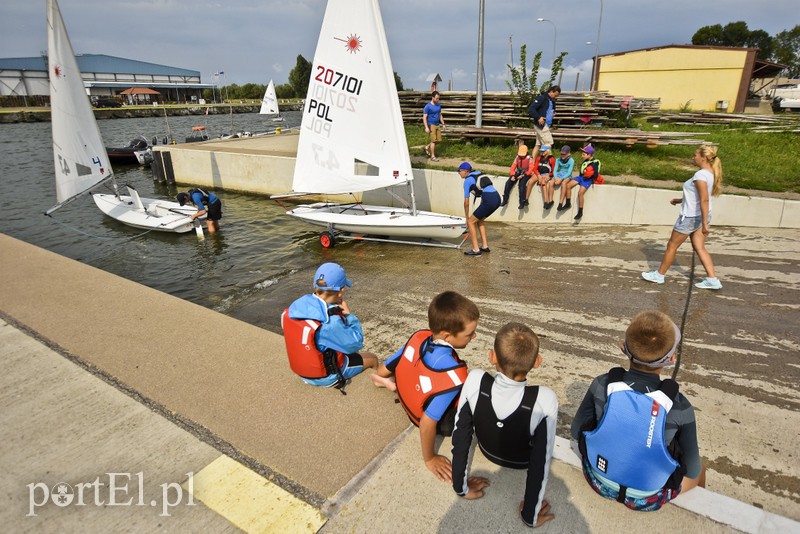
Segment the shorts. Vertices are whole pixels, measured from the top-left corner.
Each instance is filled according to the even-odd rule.
[[[481,196],[481,202],[477,209],[473,212],[473,216],[480,220],[483,220],[495,212],[500,207],[501,201],[501,197],[499,193],[495,191],[488,192],[484,191]]]
[[[437,434],[444,437],[450,437],[453,433],[455,425],[455,418],[457,410],[457,398],[445,412],[439,421],[437,421]]]
[[[430,142],[437,143],[442,141],[441,125],[429,125],[430,133]]]
[[[345,361],[341,369],[342,376],[347,380],[359,374],[364,370],[363,359],[360,354],[351,354],[345,356]],[[310,385],[326,387],[330,387],[336,384],[338,377],[336,374],[332,374],[325,377],[316,379],[311,379],[300,377],[304,382]]]
[[[633,510],[646,512],[659,510],[665,504],[679,495],[681,491],[680,486],[676,489],[669,489],[663,488],[650,496],[639,498],[626,497],[623,502],[625,506]],[[587,481],[594,491],[603,497],[613,500],[618,500],[619,491],[609,486],[595,476],[585,457],[582,462],[584,475]]]
[[[579,185],[579,186],[583,187],[587,189],[593,185],[594,184],[594,180],[579,175],[574,178],[574,179]]]
[[[218,198],[216,201],[211,204],[206,208],[207,214],[207,219],[213,221],[221,220],[222,216],[221,202]]]
[[[700,229],[702,226],[702,216],[691,217],[679,216],[675,224],[673,229],[677,232],[682,234],[689,235]],[[709,214],[707,222],[710,224],[711,220],[711,214]]]
[[[541,127],[535,126],[534,129],[536,137],[536,141],[535,145],[536,147],[544,145],[552,147],[554,142],[550,129],[546,124],[545,126]]]

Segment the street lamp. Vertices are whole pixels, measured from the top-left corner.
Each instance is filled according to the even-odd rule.
[[[600,45],[600,38],[602,21],[603,5],[603,0],[600,0],[600,14],[598,24],[597,36],[596,41],[596,47],[593,70],[593,90],[597,90],[597,85],[599,81],[598,63],[599,59]]]
[[[549,20],[550,19],[543,18],[539,17],[541,18],[537,18],[537,22],[546,22],[550,23],[553,27],[554,32],[553,45],[553,61],[555,61],[556,53],[556,46],[557,30],[556,26],[553,21]]]

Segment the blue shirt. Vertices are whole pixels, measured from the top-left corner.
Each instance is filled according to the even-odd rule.
[[[554,113],[554,107],[553,102],[552,100],[548,98],[548,106],[545,118],[545,122],[548,127],[552,126],[552,121]]]
[[[424,106],[423,114],[427,115],[427,122],[429,126],[434,125],[439,125],[440,121],[441,105],[429,103]]]
[[[561,158],[556,159],[556,165],[554,174],[555,178],[563,179],[572,177],[574,166],[574,161],[572,157],[570,157],[565,161]]]
[[[434,340],[432,344],[433,352],[426,352],[423,356],[423,362],[433,370],[450,369],[459,364],[452,356],[453,348],[450,346]],[[458,395],[461,388],[435,396],[428,405],[424,412],[429,418],[435,421],[439,421]],[[401,356],[404,350],[405,346],[399,349],[398,351],[385,361],[385,365],[389,366]]]
[[[193,203],[197,206],[199,210],[207,209],[203,202],[205,197],[200,191],[196,191],[191,194],[191,199]],[[214,203],[219,199],[211,192],[206,191],[208,194],[208,206]]]
[[[326,302],[314,294],[307,294],[294,301],[289,307],[289,317],[293,319],[310,319],[322,323],[317,330],[315,339],[318,350],[323,352],[327,349],[332,349],[347,354],[354,354],[363,348],[363,334],[360,322],[353,313],[342,316],[344,320],[337,315],[329,316],[328,309],[335,306]]]
[[[469,197],[473,190],[480,191],[477,185],[477,178],[483,174],[481,171],[474,170],[468,174],[464,181],[464,199],[469,198]],[[481,191],[488,192],[497,192],[493,185],[489,185]]]

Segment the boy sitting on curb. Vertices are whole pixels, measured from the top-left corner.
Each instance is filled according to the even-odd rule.
[[[428,309],[428,321],[429,329],[416,332],[403,347],[381,365],[373,378],[376,385],[386,387],[386,380],[394,376],[399,399],[409,418],[419,429],[423,460],[427,468],[441,481],[451,482],[451,463],[449,459],[435,452],[436,434],[449,437],[452,433],[457,399],[467,375],[467,366],[458,356],[455,349],[463,349],[474,338],[480,313],[476,305],[470,300],[456,292],[446,291],[434,297]]]
[[[499,330],[494,340],[494,350],[489,351],[489,360],[497,370],[495,377],[482,370],[471,371],[464,385],[459,403],[453,436],[453,489],[468,500],[483,497],[483,489],[489,485],[488,479],[481,477],[468,477],[468,461],[473,432],[477,437],[478,445],[486,458],[498,465],[516,469],[528,469],[524,499],[520,504],[521,519],[529,526],[540,526],[555,517],[550,511],[550,505],[544,498],[554,446],[558,411],[557,395],[547,387],[526,385],[527,374],[542,363],[538,338],[531,329],[521,323],[508,323]]]
[[[676,350],[681,336],[678,328],[666,315],[658,311],[645,311],[635,316],[626,332],[625,341],[621,348],[631,361],[629,371],[617,367],[593,381],[576,414],[571,427],[572,437],[579,442],[584,474],[591,487],[602,496],[625,504],[628,508],[639,511],[656,511],[680,493],[705,484],[705,471],[698,450],[695,415],[690,402],[679,392],[677,383],[671,379],[660,380],[661,369],[674,363]]]
[[[350,378],[362,372],[366,368],[378,368],[378,358],[370,353],[358,354],[363,346],[363,334],[359,319],[352,313],[343,298],[345,287],[352,287],[352,282],[346,277],[345,270],[337,263],[325,263],[318,268],[313,279],[314,292],[303,296],[293,302],[280,316],[290,367],[306,384],[328,387],[334,386],[344,393],[343,388]]]
[[[574,220],[580,220],[583,215],[584,199],[585,193],[598,179],[600,175],[600,161],[594,158],[595,150],[590,144],[581,149],[583,162],[578,176],[573,179],[565,181],[561,187],[560,199],[557,211],[563,211],[571,209],[571,190],[576,185],[580,185],[578,196],[578,210]]]

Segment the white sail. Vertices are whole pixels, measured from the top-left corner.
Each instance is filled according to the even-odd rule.
[[[51,117],[57,198],[58,203],[48,213],[112,176],[112,171],[104,145],[87,96],[71,44],[56,0],[47,0],[48,48],[48,64],[50,84]]]
[[[315,54],[303,115],[292,190],[298,193],[339,193],[358,192],[405,183],[413,178],[397,91],[382,20],[377,0],[329,0]],[[358,161],[368,163],[378,169],[378,176],[357,175],[355,167]]]
[[[280,113],[273,80],[270,80],[261,104],[260,114],[278,114]]]

